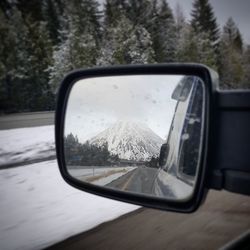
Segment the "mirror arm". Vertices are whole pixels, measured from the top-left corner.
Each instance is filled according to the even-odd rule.
[[[202,164],[194,191],[192,196],[189,196],[188,199],[176,200],[163,197],[163,198],[154,197],[149,195],[145,195],[135,194],[131,192],[125,192],[122,190],[116,190],[109,188],[105,188],[97,185],[93,185],[82,181],[71,175],[66,167],[66,164],[64,150],[64,140],[65,114],[68,103],[68,98],[74,84],[78,81],[89,78],[113,76],[146,75],[190,75],[198,77],[205,83],[205,93],[207,96],[207,103],[206,107],[210,114],[207,114],[206,125],[207,127],[212,113],[210,115],[211,105],[211,100],[215,96],[210,93],[217,89],[218,81],[218,77],[217,73],[203,65],[197,64],[182,64],[176,63],[174,64],[138,65],[120,66],[101,68],[95,68],[84,70],[79,70],[72,72],[65,77],[60,87],[57,101],[56,118],[56,147],[59,169],[65,181],[72,186],[81,190],[106,197],[149,207],[162,209],[170,211],[175,211],[188,213],[196,210],[205,197],[206,191],[204,184],[204,180],[207,180],[207,172],[205,168],[205,165],[209,156],[207,150],[209,146],[207,142],[211,132],[205,129],[205,132],[209,132],[209,136],[206,136],[202,148],[204,152],[201,163]],[[73,153],[68,155],[70,159],[76,160]],[[75,137],[75,141],[79,140]],[[153,169],[145,169],[149,171]]]
[[[166,144],[162,144],[160,151],[159,162],[159,167],[161,167],[161,168],[165,166],[167,159],[169,151],[169,147],[168,143],[164,143]]]
[[[218,189],[224,189],[233,192],[243,194],[250,194],[250,116],[250,91],[244,91],[217,91],[215,94],[215,108],[212,112],[211,117],[211,129],[209,146],[210,150],[208,153],[208,167],[211,166],[210,177],[207,184],[209,188]]]

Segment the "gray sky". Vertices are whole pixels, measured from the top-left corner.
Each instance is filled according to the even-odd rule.
[[[131,121],[145,124],[163,139],[165,140],[173,117],[176,101],[171,98],[174,88],[183,76],[166,76],[155,75],[141,76],[137,76],[120,76],[97,78],[87,79],[77,82],[72,89],[69,99],[66,116],[65,134],[74,133],[72,134],[77,135],[81,142],[91,138],[109,127],[117,121]]]

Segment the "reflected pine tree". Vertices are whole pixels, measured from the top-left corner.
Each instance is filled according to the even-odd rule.
[[[118,165],[120,161],[119,157],[115,154],[111,154],[108,149],[108,144],[107,142],[102,145],[103,146],[99,146],[92,144],[90,144],[88,140],[84,143],[80,143],[77,137],[70,133],[65,137],[64,142],[64,150],[66,162],[68,166],[75,166],[73,167],[82,166],[107,166]]]

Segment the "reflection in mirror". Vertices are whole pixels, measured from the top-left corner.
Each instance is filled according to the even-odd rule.
[[[201,145],[203,135],[204,97],[204,84],[200,78],[193,76],[167,75],[132,75],[126,76],[100,77],[83,79],[75,83],[70,92],[65,117],[64,142],[65,161],[68,172],[71,176],[81,181],[123,191],[169,199],[180,200],[187,199],[192,195],[194,188],[199,166]]]

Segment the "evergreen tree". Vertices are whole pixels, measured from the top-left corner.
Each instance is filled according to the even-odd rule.
[[[227,21],[223,29],[222,40],[225,44],[226,43],[234,49],[236,50],[240,53],[242,53],[243,49],[243,42],[241,34],[237,26],[231,16]]]
[[[98,59],[98,64],[101,65],[127,64],[134,63],[148,63],[154,61],[154,52],[152,48],[152,43],[150,35],[146,29],[142,25],[138,24],[133,25],[133,24],[125,14],[127,10],[122,5],[118,5],[120,15],[116,17],[115,22],[111,22],[112,18],[110,18],[117,14],[111,11],[118,11],[112,5],[112,1],[107,1],[106,7],[104,13],[104,20],[106,20],[104,24],[104,34],[102,40],[102,46],[100,55]]]
[[[126,10],[126,14],[129,19],[133,24],[134,25],[140,25],[142,26],[149,31],[151,27],[154,23],[155,22],[155,18],[156,8],[155,8],[157,0],[128,0],[127,4],[125,6]]]
[[[3,110],[5,110],[9,109],[11,96],[12,96],[11,79],[13,76],[13,71],[12,73],[15,63],[15,58],[14,53],[10,53],[11,49],[15,49],[15,46],[14,37],[12,33],[10,33],[11,26],[5,13],[1,7],[0,9],[0,59],[1,57],[0,64],[0,113],[5,111]],[[2,4],[4,3],[3,1]]]
[[[197,39],[197,44],[199,51],[198,62],[204,63],[216,70],[217,70],[219,57],[218,59],[218,51],[219,31],[217,23],[212,7],[209,2],[209,0],[195,0],[193,4],[193,9],[191,15],[192,17],[191,24],[194,34]]]
[[[196,62],[199,60],[198,41],[197,41],[195,33],[191,26],[187,24],[188,25],[183,26],[181,35],[178,39],[177,56],[179,62]]]
[[[25,97],[24,101],[25,105],[28,109],[33,111],[46,110],[50,110],[55,108],[55,96],[52,94],[50,86],[48,83],[49,81],[49,76],[47,70],[48,65],[51,65],[52,61],[52,42],[49,36],[49,33],[47,29],[46,23],[42,21],[40,22],[35,22],[27,20],[27,27],[28,27],[30,43],[28,49],[28,55],[29,71],[27,72],[28,78],[25,82]]]
[[[197,39],[198,58],[196,62],[199,62],[208,66],[216,70],[218,69],[217,62],[218,64],[218,59],[216,54],[216,50],[211,45],[211,41],[208,34],[204,32],[202,32]]]
[[[13,1],[18,10],[22,13],[23,18],[25,19],[29,18],[30,19],[34,22],[44,21],[42,6],[44,1],[38,0],[26,1],[28,0],[15,0],[17,1]]]
[[[53,55],[53,65],[49,68],[50,74],[50,83],[52,87],[56,90],[65,73],[77,68],[85,68],[90,67],[96,65],[96,59],[99,51],[100,29],[99,20],[98,3],[93,0],[74,0],[69,3],[66,11],[67,15],[67,21],[68,25],[61,33],[63,38],[61,43],[57,46],[55,48]]]
[[[176,61],[179,62],[183,62],[191,60],[192,56],[188,56],[188,53],[192,47],[193,39],[192,34],[190,34],[191,30],[191,29],[190,25],[186,22],[185,17],[180,5],[178,4],[177,3],[175,13],[176,33]],[[188,41],[192,41],[192,42],[188,44]],[[188,39],[192,38],[191,40]]]
[[[159,8],[157,17],[156,18],[156,24],[158,25],[158,29],[155,34],[154,39],[154,47],[156,55],[157,61],[158,62],[171,62],[175,61],[176,57],[176,45],[177,41],[176,36],[176,28],[174,18],[171,10],[166,0],[161,0]]]
[[[243,45],[242,38],[238,28],[232,18],[230,17],[223,28],[223,33],[221,38],[220,47],[221,54],[224,55],[220,59],[220,64],[219,71],[221,82],[222,87],[228,88],[236,88],[241,86],[243,81],[244,76],[243,61],[242,57]]]
[[[208,0],[194,0],[190,24],[186,21],[179,5],[176,10],[175,18],[166,0],[106,0],[104,7],[104,16],[99,12],[97,0],[51,0],[35,1],[17,0],[13,1],[1,0],[0,7],[0,112],[34,111],[43,110],[49,110],[54,108],[55,97],[53,91],[57,88],[65,73],[76,68],[91,67],[97,65],[104,65],[164,62],[198,62],[203,63],[219,71],[221,78],[222,85],[228,88],[245,87],[249,86],[250,48],[245,46],[240,31],[232,18],[228,20],[220,36],[215,16]]]
[[[187,24],[185,18],[183,11],[180,5],[178,4],[176,5],[175,14],[176,31],[177,40],[181,39],[182,35],[183,32]]]
[[[218,41],[219,37],[219,30],[215,16],[212,7],[209,2],[209,0],[195,0],[193,4],[193,9],[191,15],[192,17],[191,24],[197,34],[202,33],[207,33],[209,38],[213,43],[214,46]]]
[[[153,63],[155,57],[154,52],[152,48],[153,43],[152,42],[151,37],[149,33],[143,26],[139,25],[135,27],[131,33],[131,37],[129,41],[128,40],[129,49],[127,53],[128,63],[135,64],[142,64]]]
[[[9,7],[5,15],[1,12],[2,25],[1,26],[3,36],[1,40],[2,48],[1,53],[2,63],[1,84],[1,100],[3,97],[3,107],[6,112],[29,111],[54,109],[54,97],[50,91],[48,83],[48,74],[46,70],[51,60],[52,52],[52,46],[44,22],[37,20],[41,17],[34,19],[36,15],[32,15],[27,11],[31,11],[33,9],[28,5],[20,6],[20,0],[16,4],[12,3]],[[39,12],[36,8],[34,12]]]
[[[77,136],[75,136],[71,133],[64,138],[64,148],[65,160],[67,165],[80,165],[81,161],[80,159],[81,159],[80,149],[81,145],[78,140]]]
[[[148,167],[155,168],[159,168],[159,157],[156,157],[152,156],[150,160],[147,164]]]
[[[1,14],[2,14],[7,18],[8,18],[8,14],[11,8],[12,4],[12,3],[7,0],[4,0],[0,1],[0,6]]]
[[[3,101],[3,103],[1,99],[1,102],[6,111],[11,112],[24,108],[23,101],[22,103],[23,95],[25,90],[24,81],[28,79],[28,75],[27,75],[29,68],[28,57],[29,59],[28,48],[29,44],[27,27],[25,25],[21,13],[17,8],[13,7],[13,8],[9,10],[8,15],[4,15],[2,11],[1,16],[1,22],[0,26],[1,42],[0,48],[1,58],[1,90]]]
[[[175,61],[176,47],[176,30],[175,23],[172,12],[166,0],[140,1],[130,0],[128,5],[129,7],[128,14],[129,18],[134,25],[139,25],[146,29],[149,33],[151,37],[152,43],[152,48],[155,54],[155,61],[160,62],[170,62]]]
[[[61,16],[65,15],[64,14],[60,6],[60,2],[56,1],[48,0],[44,0],[43,11],[44,22],[45,21],[46,21],[46,25],[49,32],[49,34],[50,38],[53,43],[53,45],[57,45],[59,43],[60,37],[59,31],[61,28]]]
[[[244,88],[248,88],[249,90],[250,86],[250,45],[248,45],[245,50],[243,56],[243,70],[244,72],[243,76],[243,80],[242,87]]]
[[[217,65],[217,57],[213,48],[211,45],[211,42],[207,34],[203,32],[199,34],[199,38],[193,28],[189,25],[185,25],[182,31],[182,33],[178,40],[177,47],[177,60],[180,62],[190,62],[201,63],[206,65],[209,66],[215,70],[217,70],[218,66]]]
[[[193,62],[205,64],[216,70],[218,69],[218,46],[217,46],[219,34],[215,18],[208,0],[195,0],[193,6],[192,19],[190,24],[186,23],[182,13],[179,8],[176,18],[177,26],[177,60],[184,62]]]
[[[126,1],[122,0],[106,0],[105,4],[104,5],[105,14],[104,17],[104,27],[114,27],[118,24],[120,17],[126,15],[127,6]]]

